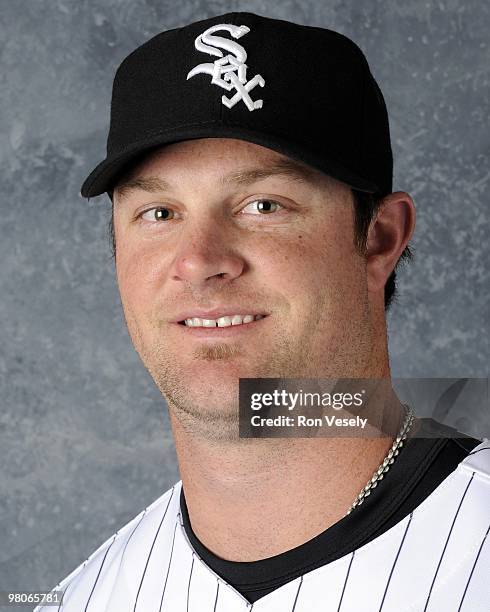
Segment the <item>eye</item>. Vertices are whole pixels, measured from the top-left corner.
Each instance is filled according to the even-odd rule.
[[[260,214],[266,215],[275,212],[280,209],[284,208],[282,205],[272,200],[267,199],[258,199],[250,202],[243,208],[241,212],[244,212],[248,207],[252,206],[254,210]]]
[[[174,218],[174,211],[165,207],[154,207],[142,212],[137,216],[146,221],[151,221],[168,220]]]

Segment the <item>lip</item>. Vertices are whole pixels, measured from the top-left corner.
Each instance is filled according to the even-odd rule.
[[[256,310],[256,307],[252,307],[248,309],[239,306],[235,307],[225,307],[217,308],[206,311],[198,309],[189,309],[181,312],[170,322],[177,323],[191,318],[210,319],[216,320],[221,317],[227,316],[240,315],[244,316],[248,314],[255,316],[260,314],[266,317],[269,313],[260,310]]]
[[[221,339],[229,337],[233,337],[249,333],[254,331],[269,317],[265,314],[262,319],[254,320],[249,323],[243,323],[239,325],[222,327],[191,327],[175,322],[173,324],[189,337],[198,338]],[[235,310],[235,314],[239,314]]]

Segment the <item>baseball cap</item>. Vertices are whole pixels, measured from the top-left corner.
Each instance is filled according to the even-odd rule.
[[[117,69],[113,85],[110,122],[106,158],[96,166],[84,182],[81,191],[82,197],[92,197],[111,190],[119,173],[143,154],[163,145],[198,138],[237,138],[266,147],[311,166],[361,191],[391,193],[393,164],[387,111],[382,94],[359,47],[346,36],[325,28],[303,25],[246,12],[230,12],[157,34],[127,56]]]

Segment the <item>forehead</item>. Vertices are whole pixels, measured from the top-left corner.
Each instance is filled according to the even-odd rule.
[[[115,188],[119,194],[138,187],[140,179],[145,177],[186,176],[198,173],[202,176],[208,175],[215,179],[243,184],[273,176],[281,175],[286,178],[317,186],[321,184],[326,185],[336,181],[323,173],[297,159],[293,159],[268,148],[243,140],[227,138],[203,138],[166,145],[148,152],[134,162],[121,173],[115,183]]]

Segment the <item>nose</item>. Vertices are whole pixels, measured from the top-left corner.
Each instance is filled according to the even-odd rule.
[[[181,237],[181,246],[173,262],[172,279],[184,281],[195,286],[199,286],[220,279],[228,282],[240,276],[243,272],[245,265],[243,258],[232,247],[233,237],[231,228],[220,227],[217,219],[213,222],[209,220]]]

